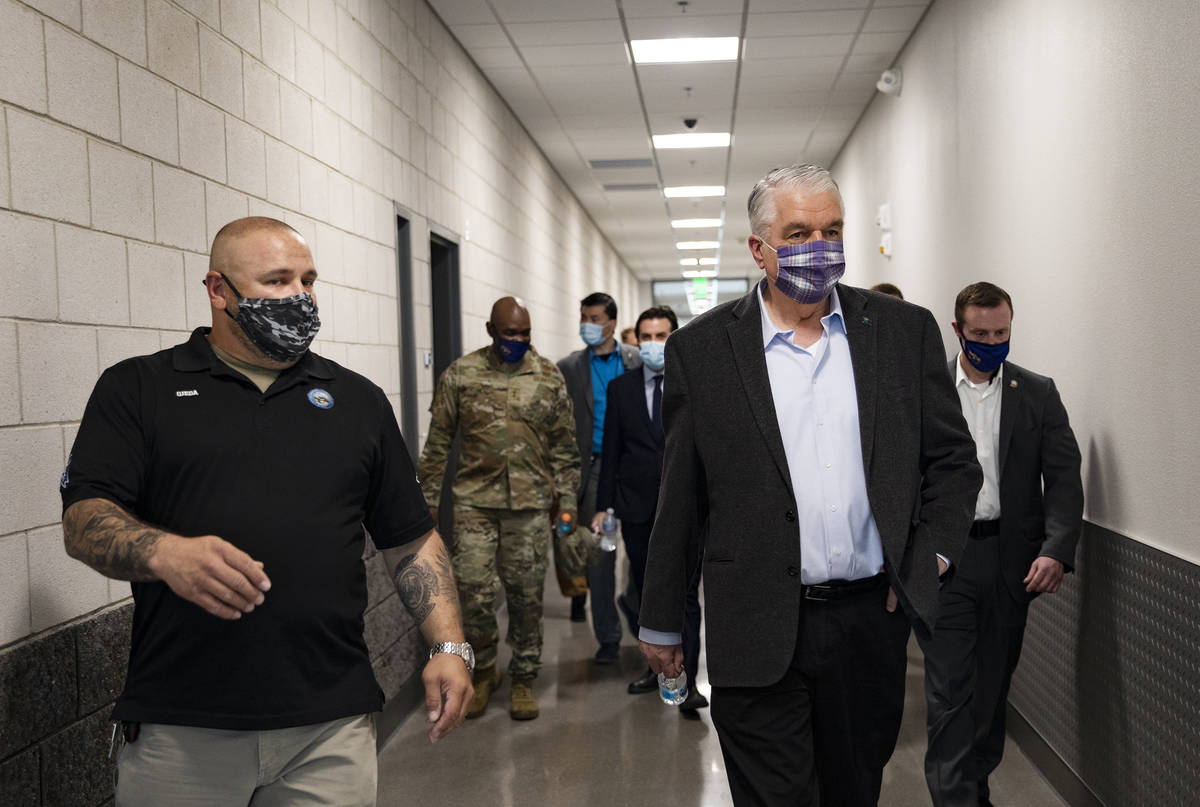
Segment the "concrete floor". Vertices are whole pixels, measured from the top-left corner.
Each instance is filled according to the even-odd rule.
[[[507,674],[487,711],[434,746],[427,741],[423,719],[416,713],[399,727],[379,756],[379,805],[542,807],[548,805],[607,807],[648,805],[714,807],[731,805],[718,739],[706,709],[698,719],[684,719],[677,709],[663,705],[654,693],[631,697],[624,688],[646,668],[631,636],[624,635],[620,664],[604,667],[590,661],[596,645],[589,624],[568,621],[568,601],[560,596],[552,574],[547,580],[544,667],[535,687],[542,715],[536,720],[518,723],[507,716],[509,681]],[[923,777],[924,717],[921,657],[914,640],[910,645],[906,710],[898,746],[885,772],[880,806],[905,807],[930,804]],[[1011,739],[1002,765],[991,780],[994,804],[1045,807],[1065,805]],[[710,694],[704,670],[699,675],[700,692]],[[507,664],[508,652],[502,647],[500,664]]]

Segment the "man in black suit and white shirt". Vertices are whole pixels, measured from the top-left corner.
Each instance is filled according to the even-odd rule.
[[[657,508],[664,443],[661,410],[666,341],[678,327],[678,318],[670,307],[658,306],[643,311],[636,322],[635,331],[643,364],[641,369],[628,372],[611,381],[607,393],[601,467],[592,530],[599,533],[607,509],[612,508],[621,522],[621,530],[629,559],[633,587],[640,603],[650,533]],[[699,653],[700,606],[698,600],[698,576],[689,587],[683,631],[684,663],[687,669],[696,670]],[[648,672],[628,685],[629,694],[649,693],[658,689],[656,674]],[[693,685],[680,709],[684,712],[692,712],[707,705],[707,700]]]
[[[666,439],[660,503],[651,537],[640,623],[641,646],[654,670],[675,676],[681,668],[682,605],[703,534],[707,656],[713,713],[736,805],[875,805],[902,716],[909,620],[932,625],[936,610],[939,571],[960,557],[982,476],[946,367],[937,325],[928,311],[882,294],[837,284],[845,268],[841,250],[843,206],[836,184],[824,168],[797,165],[774,170],[757,183],[749,198],[750,251],[767,278],[741,299],[719,306],[682,329],[667,342],[663,411]]]
[[[1037,594],[1057,592],[1065,571],[1071,571],[1082,524],[1083,497],[1079,450],[1054,381],[1007,361],[1012,318],[1012,299],[1002,288],[983,281],[965,287],[956,298],[953,328],[963,348],[951,365],[962,410],[977,446],[977,456],[984,475],[969,541],[952,580],[942,589],[936,629],[931,636],[917,633],[925,654],[928,746],[924,765],[927,782],[935,807],[990,805],[987,776],[999,765],[1004,748],[1006,696],[1020,654],[1029,603]]]

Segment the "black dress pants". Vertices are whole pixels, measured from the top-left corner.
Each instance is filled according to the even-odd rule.
[[[918,640],[925,655],[925,686],[928,742],[924,765],[927,784],[935,807],[976,807],[986,792],[986,777],[990,771],[978,757],[984,746],[995,756],[994,769],[1003,750],[1003,703],[1012,671],[1006,662],[1008,638],[998,625],[997,594],[1008,596],[998,581],[999,537],[970,538],[950,580],[940,589],[938,619],[932,635],[918,630]],[[991,729],[997,709],[1001,710],[998,753],[994,748],[995,740]],[[985,742],[980,747],[977,736]]]
[[[899,607],[893,614],[885,610],[887,586],[832,601],[802,600],[794,656],[784,678],[768,687],[712,687],[711,714],[718,732],[734,802],[739,807],[871,807],[878,802],[884,768],[895,747],[903,711],[909,619]]]

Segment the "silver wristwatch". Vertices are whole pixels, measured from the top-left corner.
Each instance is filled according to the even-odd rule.
[[[447,653],[456,655],[462,658],[467,668],[468,673],[473,673],[475,666],[475,658],[472,646],[466,642],[441,642],[432,646],[429,651],[429,658],[432,659],[434,655],[441,653]]]

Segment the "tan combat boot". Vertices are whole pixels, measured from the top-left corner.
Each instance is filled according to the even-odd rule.
[[[478,669],[474,673],[472,682],[474,687],[474,695],[469,705],[465,718],[470,719],[481,716],[486,709],[491,695],[497,687],[500,681],[500,673],[496,666]]]
[[[511,686],[510,717],[515,720],[531,720],[537,718],[539,714],[538,703],[532,688],[532,679],[514,679]]]

